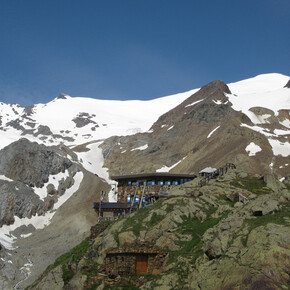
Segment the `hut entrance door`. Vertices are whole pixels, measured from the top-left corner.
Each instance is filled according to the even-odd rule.
[[[136,255],[136,274],[146,274],[147,272],[147,267],[148,259],[147,255]]]

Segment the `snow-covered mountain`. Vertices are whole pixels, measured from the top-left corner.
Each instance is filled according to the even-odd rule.
[[[289,77],[279,74],[267,74],[227,85],[220,81],[215,81],[201,88],[183,93],[147,101],[112,101],[70,97],[63,94],[46,104],[39,104],[29,107],[0,103],[0,219],[0,243],[6,247],[0,247],[0,263],[7,265],[1,269],[0,282],[0,287],[14,285],[15,281],[22,281],[20,285],[27,285],[50,263],[59,255],[77,243],[95,222],[96,215],[91,206],[91,202],[97,199],[101,190],[109,191],[110,187],[106,183],[111,183],[109,176],[113,174],[137,173],[152,171],[164,171],[196,173],[205,167],[217,167],[231,161],[244,170],[261,174],[273,173],[282,178],[289,174],[290,154],[290,98]],[[54,240],[53,254],[44,263],[43,259],[51,249],[51,239]],[[35,256],[19,261],[20,254],[26,257],[32,250],[34,246]],[[18,254],[10,259],[8,249],[17,248]],[[74,241],[68,244],[69,235],[74,235]],[[111,191],[109,195],[111,201],[114,197]]]
[[[105,165],[113,175],[157,171],[163,171],[197,173],[202,169],[209,166],[218,168],[227,162],[235,163],[240,169],[261,174],[273,173],[282,178],[289,174],[290,136],[290,90],[286,85],[290,77],[277,74],[259,75],[254,78],[227,85],[221,81],[214,81],[206,85],[173,109],[162,115],[153,125],[149,132],[125,137],[114,137],[108,139],[101,145],[105,154]]]
[[[12,142],[18,140],[21,136],[25,136],[32,140],[49,145],[54,145],[63,142],[69,145],[78,145],[93,140],[103,139],[115,135],[129,135],[148,130],[153,123],[161,115],[179,104],[195,92],[196,90],[165,97],[148,101],[117,101],[72,97],[62,94],[57,98],[46,104],[39,104],[29,107],[22,107],[16,104],[8,104],[0,103],[0,132],[1,136],[0,147],[2,148]]]

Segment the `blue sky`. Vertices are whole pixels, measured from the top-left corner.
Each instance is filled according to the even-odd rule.
[[[262,73],[277,72],[290,76],[290,0],[284,0],[203,0],[165,0],[108,0],[104,1],[46,0],[30,0],[22,1],[0,0],[0,101],[25,105],[48,102],[62,93],[77,96],[110,99],[150,99],[180,92],[199,87],[215,79],[221,79],[228,83],[255,76]]]

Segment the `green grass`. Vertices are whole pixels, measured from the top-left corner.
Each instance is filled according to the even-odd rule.
[[[145,229],[147,225],[148,226],[152,227],[153,226],[159,222],[164,218],[164,216],[156,215],[158,214],[154,213],[150,221],[145,224],[144,219],[149,215],[151,211],[158,209],[160,209],[160,207],[162,207],[164,200],[158,200],[158,201],[149,207],[143,208],[135,212],[134,216],[131,216],[127,217],[125,222],[122,228],[122,232],[128,231],[132,231],[136,236],[140,236],[140,231]]]
[[[230,185],[240,188],[245,189],[256,194],[266,194],[274,192],[266,186],[266,183],[264,182],[262,178],[259,178],[251,176],[246,176],[248,177],[242,178],[238,177],[234,180],[230,182]]]
[[[191,259],[191,263],[194,264],[197,258],[203,254],[202,247],[203,244],[201,240],[202,235],[210,228],[216,225],[219,221],[227,216],[228,212],[217,218],[208,218],[202,222],[196,218],[186,218],[183,223],[179,228],[179,232],[183,234],[192,234],[192,241],[180,241],[176,243],[182,248],[175,251],[170,251],[170,255],[168,260],[168,264],[169,264],[176,260],[178,256],[184,256]],[[207,214],[213,214],[216,209],[212,207],[208,209]]]

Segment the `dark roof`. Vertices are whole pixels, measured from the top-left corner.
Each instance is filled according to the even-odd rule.
[[[115,180],[132,179],[142,178],[159,177],[167,177],[186,178],[196,178],[197,176],[193,174],[178,174],[163,172],[158,172],[156,173],[149,173],[137,174],[118,176],[111,176],[111,179]]]
[[[130,208],[130,203],[126,203],[112,202],[102,202],[101,204],[101,208],[104,209],[126,209]],[[94,208],[98,209],[99,207],[99,202],[94,202],[93,205]]]

